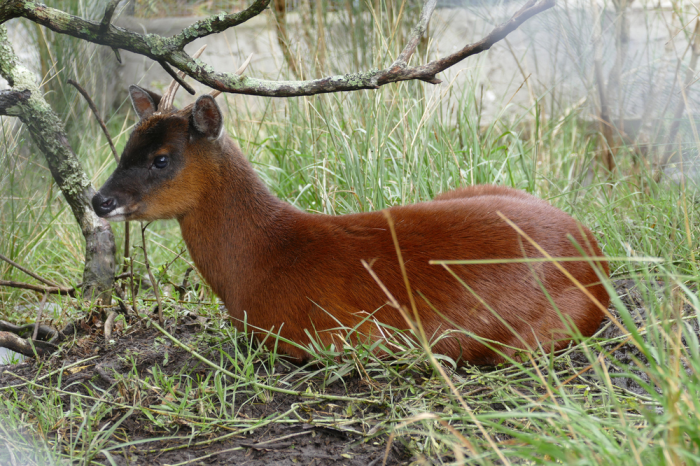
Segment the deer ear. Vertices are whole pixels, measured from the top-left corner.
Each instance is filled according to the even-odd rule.
[[[216,139],[221,135],[223,127],[223,118],[219,107],[212,96],[208,95],[202,95],[196,101],[192,110],[192,120],[194,128],[200,133],[210,139]]]
[[[146,90],[132,84],[129,88],[129,93],[132,104],[138,116],[142,120],[153,114],[156,110],[161,97],[154,93]]]

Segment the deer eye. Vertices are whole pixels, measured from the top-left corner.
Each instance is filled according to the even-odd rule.
[[[154,160],[152,166],[158,169],[162,169],[168,166],[169,162],[169,160],[167,156],[158,156],[154,158]]]

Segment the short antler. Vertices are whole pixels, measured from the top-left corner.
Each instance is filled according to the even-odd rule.
[[[180,85],[174,78],[164,93],[157,107],[157,112],[163,114],[172,112],[175,95],[180,86]],[[201,48],[196,51],[192,56],[193,59],[199,58],[208,45],[204,44]],[[178,72],[178,76],[182,79],[186,76],[183,71]]]

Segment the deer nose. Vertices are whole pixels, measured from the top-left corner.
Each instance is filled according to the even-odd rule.
[[[103,217],[108,214],[112,211],[117,207],[117,203],[115,197],[107,197],[103,196],[100,192],[97,192],[92,200],[92,205],[95,212],[98,216]]]

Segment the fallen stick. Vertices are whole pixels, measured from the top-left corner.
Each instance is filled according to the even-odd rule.
[[[23,339],[11,332],[0,331],[0,347],[3,347],[28,357],[43,356],[51,354],[58,350],[58,346],[50,343],[37,340],[33,341],[29,339]]]

